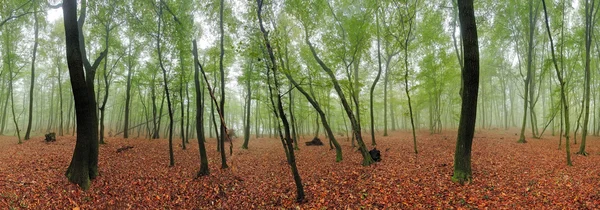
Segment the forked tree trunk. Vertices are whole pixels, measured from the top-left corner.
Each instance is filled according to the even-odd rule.
[[[77,184],[84,189],[89,189],[90,185],[90,179],[94,179],[98,174],[98,121],[96,113],[96,104],[93,84],[88,81],[84,75],[82,46],[80,46],[80,28],[77,21],[77,2],[74,0],[63,0],[63,9],[66,43],[66,51],[72,90],[74,97],[77,121],[77,138],[75,148],[71,162],[65,174],[68,178],[70,182]],[[82,11],[85,6],[85,1],[82,1]]]

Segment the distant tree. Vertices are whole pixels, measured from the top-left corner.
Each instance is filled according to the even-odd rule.
[[[473,0],[458,0],[458,5],[462,43],[464,52],[464,66],[462,70],[462,78],[463,82],[462,95],[462,104],[454,162],[454,173],[452,177],[452,181],[462,183],[471,181],[472,174],[471,165],[471,150],[476,120],[478,91],[479,83],[479,49],[477,35],[477,28],[474,15]]]

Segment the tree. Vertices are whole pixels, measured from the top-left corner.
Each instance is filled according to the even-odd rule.
[[[528,33],[527,64],[527,71],[524,82],[525,83],[524,96],[524,111],[522,124],[519,138],[518,143],[526,143],[525,134],[525,129],[527,120],[528,104],[532,99],[533,101],[530,87],[532,83],[533,66],[532,68],[533,61],[534,41],[535,27],[537,20],[537,6],[534,14],[533,4],[533,0],[529,0],[529,18]],[[531,106],[529,109],[533,110]],[[534,134],[535,137],[535,131]]]
[[[33,13],[34,23],[34,44],[32,56],[31,71],[30,89],[29,94],[29,106],[28,123],[27,128],[24,139],[26,140],[30,139],[30,134],[32,126],[33,101],[34,97],[33,97],[35,82],[35,67],[37,52],[38,45],[39,27],[37,13],[37,7],[34,2],[33,5],[34,9]]]
[[[158,6],[158,14],[157,45],[157,49],[159,64],[163,74],[163,80],[164,94],[166,95],[168,112],[169,116],[168,136],[169,144],[169,156],[170,160],[169,162],[169,166],[174,166],[174,158],[172,140],[173,142],[173,121],[174,123],[173,115],[173,111],[168,85],[168,74],[162,60],[161,37],[161,33],[162,33],[161,29],[163,12],[163,7],[166,4],[161,0]]]
[[[223,58],[225,53],[224,44],[224,38],[225,38],[223,26],[223,18],[224,4],[224,0],[220,0],[219,22],[220,38],[220,52],[219,59],[220,81],[220,87],[221,85],[220,91],[221,93],[219,105],[221,109],[220,108],[219,114],[222,119],[225,114],[224,112],[225,106],[225,73],[223,63]],[[224,147],[224,143],[226,139],[225,135],[226,131],[225,124],[221,123],[220,131],[221,135],[219,139],[219,145],[221,149],[221,168],[228,168],[226,160],[225,150]]]
[[[98,174],[98,122],[96,112],[96,102],[94,97],[93,80],[86,80],[84,73],[84,51],[84,47],[80,46],[82,34],[80,35],[81,30],[77,20],[77,4],[76,0],[63,0],[63,11],[66,42],[66,53],[72,90],[74,98],[77,122],[77,138],[75,148],[71,162],[65,174],[68,177],[69,181],[79,185],[82,189],[89,189],[90,185],[90,179],[96,178]],[[85,10],[85,0],[82,0],[82,10]],[[83,12],[82,16],[86,15]]]
[[[452,177],[452,181],[462,183],[471,181],[472,172],[471,167],[471,149],[476,121],[477,105],[479,82],[479,49],[477,37],[477,28],[474,15],[473,0],[458,0],[458,5],[461,37],[463,45],[464,57],[464,66],[462,69],[462,79],[463,83],[461,112],[458,133],[454,162],[454,173]]]
[[[208,161],[206,150],[204,142],[205,142],[204,129],[204,102],[202,94],[200,90],[199,69],[201,66],[198,60],[197,45],[196,40],[193,40],[193,44],[194,66],[194,79],[196,98],[196,130],[199,149],[201,166],[199,171],[197,173],[196,177],[204,176],[209,174]]]
[[[548,15],[545,0],[542,0],[543,7],[544,11],[546,27],[548,35],[550,42],[551,54],[552,56],[553,66],[555,70],[560,87],[561,102],[563,109],[562,108],[564,118],[565,134],[566,157],[567,165],[572,166],[571,156],[570,151],[570,143],[569,134],[570,130],[569,115],[568,103],[566,95],[566,90],[565,85],[566,83],[563,77],[563,73],[559,69],[554,49],[554,45],[550,28],[548,19]]]
[[[281,94],[279,90],[279,85],[277,77],[277,71],[278,71],[276,59],[269,38],[268,33],[265,28],[263,24],[262,14],[263,4],[263,0],[256,0],[257,6],[257,13],[259,25],[263,36],[265,46],[267,50],[270,59],[271,65],[271,70],[273,78],[275,85],[277,96],[277,107],[278,113],[277,117],[280,119],[284,126],[285,136],[281,141],[285,141],[284,149],[286,150],[287,154],[288,164],[290,165],[296,186],[297,196],[296,201],[300,203],[304,201],[305,198],[304,191],[300,176],[297,169],[294,151],[292,143],[292,138],[290,132],[290,126],[285,114],[285,112],[282,103],[282,98]]]
[[[591,0],[591,6],[590,4],[590,0],[586,0],[585,3],[585,63],[584,88],[584,92],[583,96],[584,106],[582,110],[584,113],[584,118],[580,148],[577,154],[585,156],[589,154],[585,151],[586,145],[586,141],[588,133],[589,124],[590,106],[590,88],[591,84],[590,77],[591,79],[590,64],[590,52],[596,18],[597,10],[595,0]]]
[[[375,133],[373,103],[374,99],[374,91],[377,84],[381,76],[382,69],[381,60],[381,40],[379,22],[379,9],[378,7],[375,15],[376,17],[377,44],[377,51],[378,69],[376,77],[371,86],[369,94],[370,98],[369,97],[370,107],[370,118],[371,134],[372,146],[376,146]],[[387,135],[387,123],[385,123],[385,135]],[[383,115],[387,114],[387,110],[385,110]]]

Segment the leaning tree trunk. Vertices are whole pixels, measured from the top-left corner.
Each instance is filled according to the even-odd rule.
[[[307,92],[293,79],[289,73],[285,72],[283,72],[288,79],[305,97],[317,112],[319,114],[321,121],[329,139],[333,144],[335,146],[336,152],[336,162],[338,162],[342,161],[343,157],[342,156],[342,149],[340,145],[336,139],[331,129],[325,114],[323,110],[321,108],[318,102]],[[317,127],[319,126],[317,123]]]
[[[353,137],[357,140],[363,160],[362,165],[367,166],[374,162],[368,151],[366,146],[362,138],[360,123],[355,117],[350,106],[336,77],[332,70],[319,58],[314,47],[310,41],[308,36],[308,32],[306,31],[305,42],[309,47],[314,59],[316,60],[321,67],[328,75],[333,83],[334,88],[339,96],[344,109],[350,121],[352,127],[353,133]]]
[[[471,163],[471,149],[476,120],[477,104],[479,80],[479,50],[477,36],[477,29],[475,19],[473,4],[473,0],[458,0],[459,17],[460,21],[461,36],[464,52],[464,66],[462,70],[462,78],[463,84],[461,98],[462,96],[461,114],[460,118],[456,148],[454,160],[454,172],[452,177],[452,181],[462,183],[470,181],[472,176]]]
[[[300,203],[304,201],[305,198],[304,191],[300,176],[297,169],[293,146],[290,131],[290,126],[287,120],[284,109],[282,103],[282,97],[279,90],[279,86],[277,76],[277,66],[276,59],[274,55],[272,47],[268,37],[268,33],[264,27],[262,18],[261,14],[262,10],[262,0],[257,0],[258,7],[257,14],[260,27],[264,40],[272,65],[272,69],[275,86],[277,90],[277,108],[279,113],[279,117],[284,125],[285,135],[285,146],[288,153],[288,162],[291,167],[294,179],[296,185],[297,193],[296,201]]]

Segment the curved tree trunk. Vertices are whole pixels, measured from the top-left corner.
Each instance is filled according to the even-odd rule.
[[[360,123],[355,117],[350,106],[336,77],[332,70],[319,58],[314,47],[310,41],[308,35],[306,30],[305,42],[309,47],[313,57],[327,74],[329,76],[340,99],[343,107],[350,121],[352,127],[353,133],[353,138],[355,137],[358,143],[363,159],[362,165],[367,166],[375,162],[373,160],[368,152],[367,148],[362,138]]]
[[[549,24],[548,17],[545,0],[542,0],[545,18],[545,23],[550,42],[550,46],[552,55],[552,59],[561,90],[561,103],[563,106],[564,123],[565,129],[565,140],[567,165],[572,166],[571,156],[570,149],[569,128],[570,130],[569,119],[568,104],[566,98],[566,91],[565,82],[561,71],[558,66],[557,61],[554,50],[554,45]],[[561,33],[562,35],[562,28]]]
[[[285,147],[288,154],[288,162],[291,168],[294,179],[296,186],[297,194],[296,201],[299,203],[303,202],[305,198],[304,191],[300,176],[297,169],[293,146],[290,131],[290,127],[285,114],[282,103],[282,98],[279,89],[279,85],[277,77],[277,66],[276,59],[273,52],[270,42],[268,38],[268,34],[265,28],[264,28],[261,14],[263,1],[261,0],[257,0],[258,7],[257,14],[260,26],[261,31],[263,35],[264,41],[272,64],[272,68],[273,78],[277,92],[277,109],[279,113],[279,117],[284,125],[285,137]]]
[[[35,83],[35,66],[37,53],[38,43],[38,39],[39,29],[37,15],[37,8],[34,4],[34,12],[33,11],[34,19],[34,42],[32,59],[31,68],[31,77],[29,95],[29,106],[28,123],[24,139],[26,140],[30,139],[30,135],[32,127],[32,117],[34,98],[33,96]]]
[[[342,149],[340,145],[336,139],[331,129],[325,114],[316,100],[297,83],[289,73],[285,72],[283,72],[284,74],[288,79],[305,97],[317,112],[319,115],[323,126],[329,139],[332,143],[334,146],[336,150],[336,162],[339,162],[343,160],[342,151]]]

